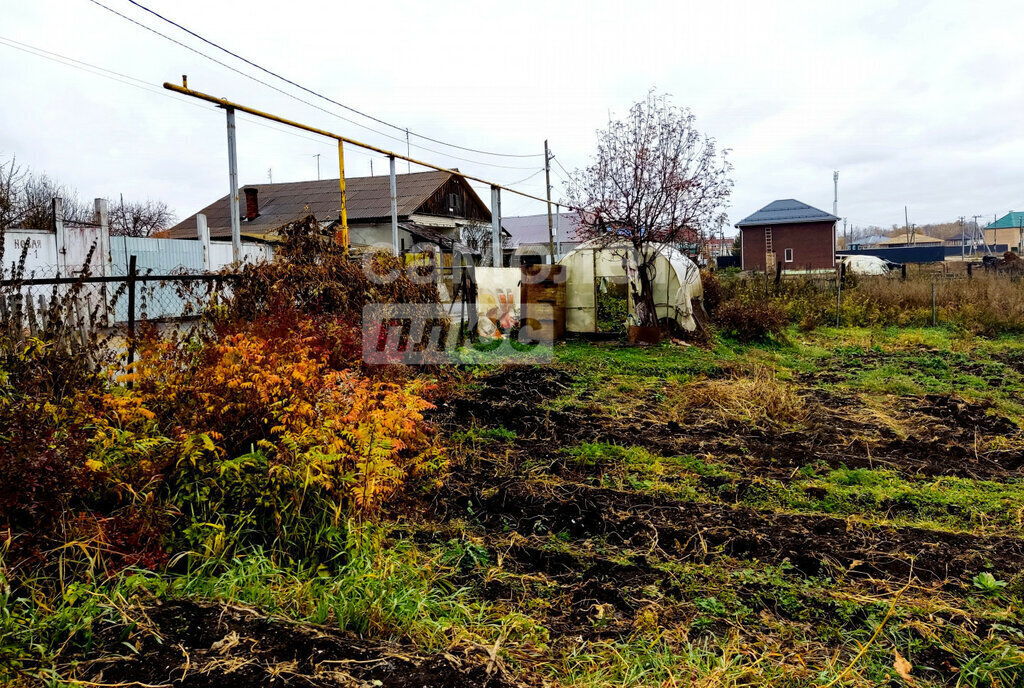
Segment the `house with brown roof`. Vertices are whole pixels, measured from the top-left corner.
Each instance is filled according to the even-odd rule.
[[[405,252],[421,241],[437,245],[446,253],[455,249],[468,254],[480,254],[479,247],[466,246],[467,235],[480,236],[480,227],[490,228],[492,213],[464,178],[451,172],[429,171],[396,175],[397,203],[400,249]],[[241,232],[243,238],[272,242],[280,240],[279,230],[288,223],[309,215],[315,216],[327,232],[340,226],[340,202],[339,179],[260,184],[243,187],[240,200]],[[386,176],[346,177],[346,199],[350,241],[353,246],[392,246],[390,178]],[[226,194],[199,211],[207,217],[211,240],[231,240],[231,220],[228,198]],[[168,231],[169,238],[197,238],[196,213],[183,220]]]

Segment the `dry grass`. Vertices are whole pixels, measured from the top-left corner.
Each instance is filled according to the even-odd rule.
[[[745,370],[734,370],[728,377],[719,379],[701,379],[682,385],[673,393],[671,412],[675,414],[675,420],[689,424],[719,424],[740,423],[753,425],[757,427],[776,427],[804,424],[810,419],[811,409],[808,399],[799,393],[795,385],[778,379],[774,370],[760,365],[755,365]]]
[[[864,316],[881,316],[882,324],[908,325],[913,324],[927,324],[931,321],[932,285],[935,285],[935,300],[939,322],[957,324],[972,332],[992,335],[1001,332],[1018,332],[1024,330],[1024,280],[1010,275],[981,272],[972,279],[944,279],[923,274],[904,280],[888,278],[861,278],[847,293],[850,302],[844,313],[857,319],[860,310],[864,310]]]

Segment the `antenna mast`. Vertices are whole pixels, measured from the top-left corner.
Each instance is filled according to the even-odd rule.
[[[838,187],[839,171],[835,170],[833,175],[834,185],[834,190],[833,215],[838,217]]]

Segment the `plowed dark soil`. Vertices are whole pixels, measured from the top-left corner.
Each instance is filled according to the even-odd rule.
[[[912,575],[923,581],[941,581],[966,577],[982,570],[1011,575],[1024,567],[1024,540],[1010,537],[981,537],[914,528],[874,527],[833,517],[760,511],[739,507],[651,498],[633,493],[576,485],[551,486],[511,479],[503,484],[490,483],[485,495],[478,491],[445,498],[462,512],[471,511],[489,531],[514,530],[522,534],[563,533],[574,539],[600,537],[612,544],[639,550],[657,550],[666,558],[703,561],[720,555],[778,563],[787,562],[806,575],[818,574],[826,564],[849,568],[856,562],[858,573],[904,580]]]
[[[122,685],[144,684],[196,688],[283,686],[355,688],[505,688],[528,685],[520,676],[514,684],[505,678],[497,666],[488,667],[486,652],[452,650],[444,654],[424,655],[409,645],[365,640],[349,633],[273,620],[244,608],[180,601],[149,608],[146,630],[138,634],[139,654],[119,659],[126,649],[121,643],[123,629],[109,630],[103,638],[104,660],[92,664],[92,677],[95,683]]]
[[[962,588],[981,570],[1009,578],[1024,570],[1024,538],[984,537],[911,527],[873,526],[836,517],[760,510],[720,503],[692,502],[594,486],[575,468],[566,468],[560,449],[586,441],[641,446],[665,456],[706,451],[734,466],[751,482],[759,476],[788,480],[799,467],[818,462],[832,466],[888,468],[912,475],[954,475],[972,477],[1020,478],[1024,455],[1020,452],[978,452],[976,438],[1019,433],[1019,427],[981,405],[941,394],[899,403],[922,420],[920,435],[903,439],[888,429],[849,419],[845,407],[854,400],[819,391],[812,396],[816,414],[825,414],[806,431],[773,432],[739,425],[696,429],[644,419],[621,421],[586,410],[546,410],[541,404],[568,389],[573,380],[564,370],[520,367],[486,379],[473,394],[451,401],[437,419],[450,427],[499,426],[517,432],[517,440],[501,448],[502,459],[482,459],[453,477],[433,501],[434,516],[441,521],[466,517],[499,539],[511,531],[525,537],[555,534],[574,549],[596,539],[621,552],[649,552],[654,561],[706,563],[724,557],[788,565],[799,574],[813,576],[837,568],[858,576],[897,582],[911,580]],[[569,606],[562,618],[571,633],[581,630],[572,620],[578,604],[606,603],[629,612],[632,605],[616,591],[656,581],[660,575],[645,564],[623,567],[622,563],[515,546],[504,553],[518,569],[573,580]],[[531,481],[514,465],[541,465],[546,478]],[[849,440],[873,432],[872,447]],[[744,489],[743,480],[732,488]]]
[[[650,418],[615,419],[581,406],[555,410],[543,408],[544,402],[568,390],[573,376],[557,368],[527,367],[513,368],[483,380],[477,393],[450,400],[441,408],[437,418],[449,427],[500,426],[515,432],[521,440],[534,439],[552,451],[584,442],[605,442],[639,446],[665,456],[710,452],[755,473],[774,476],[791,473],[794,468],[819,463],[836,468],[886,468],[910,475],[955,476],[979,479],[1024,478],[1024,450],[980,450],[981,440],[997,437],[1020,437],[1022,430],[1010,420],[990,411],[991,405],[969,402],[950,395],[928,395],[924,399],[906,398],[896,404],[915,430],[909,437],[901,437],[884,424],[871,422],[850,412],[857,400],[816,389],[811,399],[813,414],[807,427],[798,431],[781,431],[731,423],[694,428]]]

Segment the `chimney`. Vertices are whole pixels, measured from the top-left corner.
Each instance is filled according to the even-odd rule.
[[[243,190],[245,194],[245,213],[244,218],[247,222],[256,219],[259,215],[258,189],[253,187],[248,187]]]

